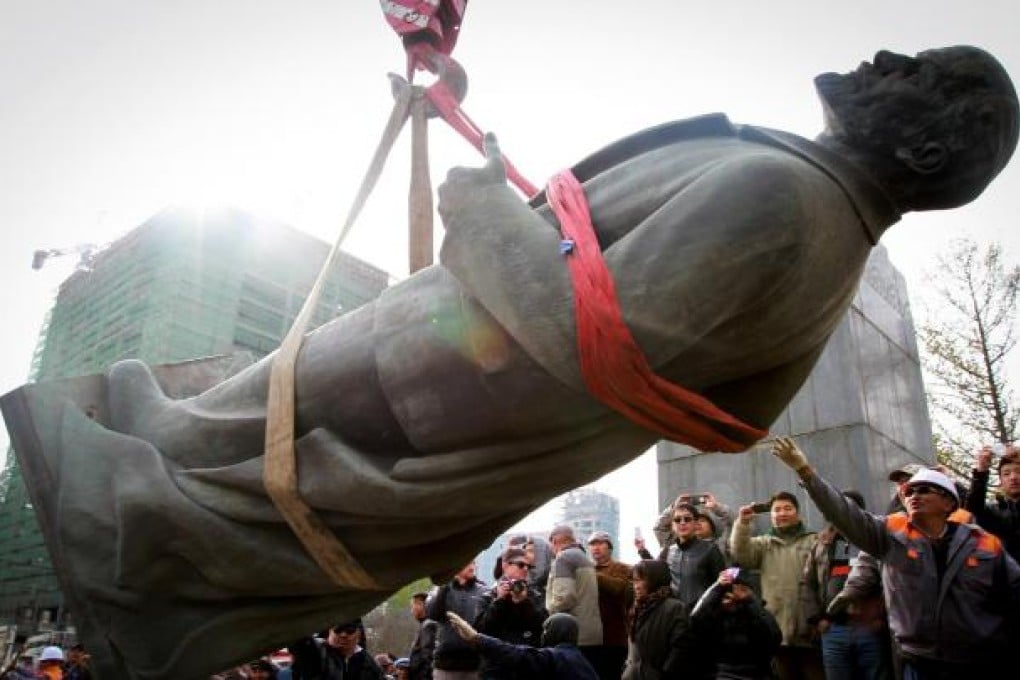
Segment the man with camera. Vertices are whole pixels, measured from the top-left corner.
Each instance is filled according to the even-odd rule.
[[[478,632],[514,645],[539,646],[544,622],[548,615],[539,593],[528,586],[528,574],[531,567],[525,549],[512,547],[505,550],[501,556],[502,575],[498,583],[481,597],[480,612],[474,624]],[[479,677],[483,680],[508,680],[520,677],[514,669],[502,667],[483,657]]]

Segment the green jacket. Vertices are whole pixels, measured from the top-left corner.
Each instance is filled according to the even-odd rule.
[[[794,646],[813,646],[813,636],[808,620],[817,611],[805,611],[801,604],[802,573],[805,562],[815,542],[815,533],[806,530],[792,537],[782,537],[770,534],[751,537],[751,526],[737,519],[732,528],[730,546],[733,562],[746,569],[760,570],[762,595],[767,610],[773,614],[783,633],[783,645]]]

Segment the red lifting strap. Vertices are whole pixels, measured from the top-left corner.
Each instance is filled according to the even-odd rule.
[[[600,401],[621,413],[635,423],[658,433],[667,439],[692,446],[702,451],[742,452],[767,435],[767,431],[752,427],[720,409],[707,399],[659,376],[654,373],[623,320],[611,275],[604,261],[592,224],[587,202],[580,184],[568,169],[553,177],[546,188],[549,204],[558,218],[564,238],[563,246],[573,284],[581,372],[589,391]]]
[[[483,142],[484,136],[483,132],[463,110],[447,84],[443,80],[439,80],[426,89],[426,96],[447,123],[480,152],[484,154]],[[504,163],[508,179],[529,199],[538,193],[538,188],[524,177],[520,173],[510,160],[504,155]]]
[[[388,24],[401,36],[408,56],[408,67],[407,80],[412,80],[415,69],[429,69],[426,60],[419,50],[426,45],[445,56],[451,54],[456,43],[468,0],[382,0],[381,7]]]
[[[466,86],[466,77],[460,65],[449,56],[455,45],[466,8],[467,0],[382,0],[381,6],[387,22],[401,36],[407,55],[407,81],[412,81],[416,70],[425,70],[439,75],[439,79],[424,91],[434,109],[445,121],[479,151],[483,153],[483,132],[459,105]],[[524,177],[504,154],[507,177],[529,199],[538,193],[538,188]],[[458,82],[459,97],[450,87],[451,82]]]

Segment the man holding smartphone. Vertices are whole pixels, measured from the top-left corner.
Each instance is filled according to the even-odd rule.
[[[762,598],[766,603],[766,607],[775,617],[783,633],[782,643],[774,658],[774,671],[779,680],[824,680],[825,676],[819,647],[812,638],[807,619],[816,612],[803,611],[801,604],[802,570],[817,535],[807,530],[799,516],[799,500],[790,491],[779,491],[772,496],[769,502],[771,529],[763,535],[751,536],[751,523],[756,511],[756,502],[741,507],[730,537],[730,548],[732,560],[742,568],[759,570],[761,580]]]
[[[993,446],[984,445],[977,453],[975,466],[972,474],[971,489],[967,497],[966,506],[981,527],[997,536],[1003,542],[1004,550],[1020,563],[1020,451],[1013,445],[997,444]],[[999,478],[999,491],[994,502],[989,504],[986,500],[990,473],[994,458],[998,458],[996,465]]]

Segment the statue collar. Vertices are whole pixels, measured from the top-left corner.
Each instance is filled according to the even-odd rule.
[[[816,143],[788,132],[746,125],[741,125],[737,136],[747,140],[778,147],[802,158],[826,174],[841,187],[855,209],[870,243],[875,246],[886,229],[900,219],[901,215],[885,191],[857,166],[830,150]]]

